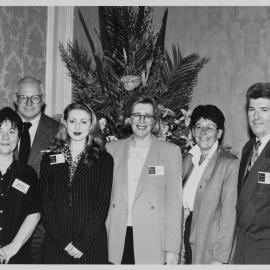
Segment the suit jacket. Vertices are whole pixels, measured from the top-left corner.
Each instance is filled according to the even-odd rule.
[[[56,134],[58,130],[59,124],[57,121],[46,115],[45,114],[41,114],[41,116],[33,142],[31,148],[28,160],[28,165],[32,166],[35,170],[38,175],[39,175],[40,169],[40,164],[42,157],[41,150],[48,150],[53,138]],[[16,149],[15,154],[16,160],[18,157],[18,152]]]
[[[237,186],[237,180],[239,165],[238,159],[233,155],[218,148],[218,149],[211,158],[208,163],[199,182],[195,197],[190,234],[190,240],[192,251],[192,264],[208,264],[215,260],[222,263],[228,263],[231,259],[235,233],[236,216]],[[184,173],[186,179],[191,171],[192,163],[192,155],[188,154],[184,159],[183,163]]]
[[[50,154],[55,154],[52,152],[49,154],[45,154],[42,160],[41,166],[40,179],[42,189],[43,215],[43,221],[46,232],[44,243],[44,263],[107,263],[108,257],[107,236],[105,223],[108,212],[110,200],[113,174],[113,158],[106,152],[101,152],[97,161],[89,167],[85,165],[82,157],[77,167],[71,183],[69,177],[69,166],[67,162],[55,164],[50,164]],[[75,259],[68,255],[64,249],[70,242],[85,254],[79,259]]]
[[[255,144],[255,138],[247,142],[243,149],[239,172],[239,184],[238,182],[239,197],[237,205],[237,222],[238,228],[250,238],[256,241],[259,247],[266,248],[270,248],[270,185],[266,184],[258,183],[258,173],[263,172],[270,173],[270,142],[268,142],[248,174],[245,181],[244,180],[248,164],[253,151],[253,147]]]
[[[163,264],[165,261],[165,251],[175,252],[179,253],[181,241],[182,193],[181,177],[182,165],[180,148],[173,144],[162,141],[152,136],[149,152],[142,170],[135,195],[132,214],[135,264]],[[119,141],[108,143],[107,148],[114,158],[114,176],[112,194],[109,212],[106,223],[108,235],[109,257],[109,261],[120,265],[122,257],[124,246],[127,222],[128,210],[128,173],[127,169],[130,138],[119,140]],[[149,174],[149,167],[160,166],[164,168],[164,174],[158,175],[153,175]]]

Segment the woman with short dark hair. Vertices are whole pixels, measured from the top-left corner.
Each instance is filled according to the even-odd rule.
[[[40,180],[42,188],[43,214],[43,219],[46,232],[44,243],[44,263],[71,264],[104,264],[108,262],[108,256],[107,237],[105,223],[108,211],[110,201],[113,171],[113,160],[110,154],[107,153],[100,132],[95,113],[89,106],[81,103],[72,103],[64,109],[63,125],[58,132],[54,151],[44,155],[41,163]]]
[[[239,163],[237,158],[233,155],[222,150],[220,146],[224,131],[224,125],[225,119],[223,113],[215,105],[201,105],[195,108],[191,116],[191,120],[190,127],[196,144],[184,158],[183,163],[184,172],[183,181],[184,230],[184,249],[181,257],[182,263],[191,264],[198,264],[229,263],[231,259],[235,234],[237,189],[237,180]]]
[[[6,107],[0,110],[0,248],[0,263],[8,263],[13,264],[18,263],[22,264],[31,263],[30,256],[31,244],[29,240],[40,218],[40,196],[37,187],[37,175],[33,168],[28,165],[23,164],[14,159],[14,152],[16,148],[22,132],[23,126],[22,119],[12,108]]]

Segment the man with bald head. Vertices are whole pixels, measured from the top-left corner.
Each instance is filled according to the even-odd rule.
[[[41,81],[32,77],[24,77],[18,82],[15,97],[14,97],[17,110],[24,122],[24,130],[19,144],[17,156],[20,162],[31,165],[39,176],[40,164],[43,150],[49,150],[49,147],[53,138],[57,132],[59,123],[55,120],[44,114],[45,102],[45,94],[44,87]],[[40,224],[33,235],[32,254],[33,263],[39,263],[41,258],[41,253],[42,241],[44,233],[44,229]]]

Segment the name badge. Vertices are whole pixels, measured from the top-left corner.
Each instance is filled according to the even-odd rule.
[[[164,166],[150,166],[148,167],[149,173],[149,175],[164,175]]]
[[[22,181],[18,179],[15,179],[15,180],[12,185],[12,187],[16,189],[25,194],[26,194],[30,186]]]
[[[263,184],[270,184],[270,173],[268,172],[258,172],[258,183]]]
[[[62,153],[60,154],[51,155],[49,156],[50,160],[50,165],[58,164],[61,163],[65,163],[65,159],[63,154]]]

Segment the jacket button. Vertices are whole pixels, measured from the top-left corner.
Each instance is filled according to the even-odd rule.
[[[153,206],[151,206],[152,211],[155,207]]]
[[[115,204],[113,203],[112,207],[115,208]]]

